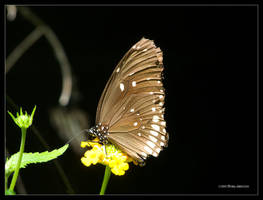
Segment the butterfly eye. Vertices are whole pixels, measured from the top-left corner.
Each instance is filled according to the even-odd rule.
[[[114,70],[103,91],[97,108],[96,119],[96,125],[90,132],[92,137],[98,137],[101,143],[105,144],[109,142],[115,145],[140,164],[143,165],[145,159],[150,155],[157,157],[164,146],[167,146],[168,140],[168,133],[166,133],[166,123],[164,117],[164,105],[165,95],[162,81],[163,61],[163,57],[161,49],[156,47],[153,41],[143,38],[133,46],[123,57]]]

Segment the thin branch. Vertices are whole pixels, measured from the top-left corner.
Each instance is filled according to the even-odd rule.
[[[23,6],[17,6],[17,9],[20,14],[26,19],[34,25],[39,28],[39,29],[46,38],[53,49],[60,66],[62,74],[62,89],[61,94],[59,100],[59,104],[63,106],[66,106],[69,102],[71,96],[72,90],[72,79],[71,66],[65,52],[63,47],[56,35],[50,27],[46,24],[35,14],[28,8]]]
[[[8,72],[14,65],[21,56],[37,41],[43,34],[40,28],[41,27],[36,27],[34,31],[33,31],[17,46],[10,54],[7,58],[6,61],[6,69],[5,74],[9,73]]]
[[[15,5],[8,5],[6,6],[7,10],[7,19],[10,21],[14,21],[16,17],[17,13],[17,10]]]

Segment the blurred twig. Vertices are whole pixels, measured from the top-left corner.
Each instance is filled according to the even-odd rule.
[[[47,40],[52,47],[55,55],[59,63],[61,69],[62,75],[62,89],[61,94],[59,100],[59,104],[63,106],[67,105],[70,99],[72,91],[72,81],[71,66],[68,60],[65,52],[62,45],[58,39],[56,35],[49,26],[44,23],[41,19],[32,12],[29,8],[21,6],[16,6],[19,13],[36,27],[35,30],[30,33],[11,53],[8,57],[6,61],[6,74],[22,55],[39,39],[42,35],[46,37]],[[73,194],[74,192],[66,175],[58,161],[54,160],[54,163],[67,188],[67,193]],[[33,124],[32,129],[33,133],[37,136],[43,146],[48,150],[50,149],[48,145],[37,129]],[[8,95],[7,98],[7,102],[18,111],[18,107]]]
[[[74,194],[75,193],[63,169],[57,160],[53,160],[53,161],[64,183],[67,188],[67,192],[70,194]],[[33,132],[37,137],[41,143],[45,148],[46,149],[50,151],[50,147],[49,146],[46,142],[45,140],[41,135],[37,128],[32,124],[32,126],[31,127]],[[19,111],[19,108],[11,98],[7,95],[6,94],[6,99],[9,104],[17,111]]]
[[[6,69],[5,73],[9,73],[8,72],[22,55],[39,39],[42,35],[43,34],[40,28],[41,27],[36,27],[34,31],[33,31],[17,46],[9,55],[6,60]]]
[[[15,20],[17,12],[17,10],[15,5],[8,5],[6,6],[7,10],[7,18],[10,22],[11,21]]]
[[[23,53],[35,42],[40,38],[42,33],[44,35],[52,47],[55,55],[60,65],[61,70],[62,74],[62,89],[61,94],[59,100],[59,104],[63,106],[67,105],[70,99],[72,90],[72,81],[71,66],[69,62],[63,47],[56,35],[50,27],[46,24],[35,14],[28,8],[23,6],[17,6],[18,12],[26,19],[36,27],[36,29],[11,53],[6,62],[6,74],[14,64]],[[33,37],[34,38],[28,38]]]

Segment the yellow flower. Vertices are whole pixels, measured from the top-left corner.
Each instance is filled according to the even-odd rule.
[[[100,148],[98,146],[94,146],[91,151],[87,151],[85,152],[84,157],[81,158],[82,163],[87,166],[90,166],[92,164],[94,165],[98,163],[103,153],[102,153]]]
[[[126,170],[130,169],[129,168],[129,164],[126,162],[127,160],[126,156],[120,155],[122,154],[112,155],[112,161],[111,159],[109,163],[109,167],[110,167],[112,172],[117,175],[124,175]]]
[[[116,175],[124,175],[127,170],[129,169],[129,165],[128,162],[132,162],[133,160],[129,156],[118,149],[113,145],[112,144],[102,145],[98,143],[94,142],[90,142],[82,141],[81,143],[81,147],[84,148],[87,146],[92,147],[92,149],[85,152],[84,157],[81,158],[81,162],[86,166],[88,167],[92,164],[95,165],[98,163],[105,165],[108,165],[111,169],[112,173]]]

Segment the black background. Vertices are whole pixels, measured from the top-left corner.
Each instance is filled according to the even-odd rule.
[[[129,48],[144,36],[155,41],[164,53],[164,83],[166,90],[166,109],[167,131],[170,135],[169,146],[156,158],[148,159],[145,167],[131,166],[124,177],[112,176],[107,189],[107,193],[144,194],[156,193],[179,194],[193,194],[256,193],[257,167],[257,130],[256,117],[257,105],[257,6],[88,6],[39,6],[30,8],[54,30],[64,47],[78,81],[78,87],[83,96],[79,106],[90,114],[94,123],[96,112],[96,107],[103,89],[115,66]],[[61,88],[61,77],[59,66],[47,41],[43,37],[29,49],[6,76],[6,93],[20,106],[30,112],[37,105],[34,123],[52,148],[59,148],[63,143],[49,124],[48,110],[57,104]],[[87,168],[80,163],[80,159],[70,149],[58,159],[77,194],[98,194],[104,173],[104,167],[98,165]],[[30,166],[20,171],[28,194],[65,194],[66,189],[52,162]],[[7,56],[35,27],[19,14],[14,22],[6,22],[6,50]],[[6,115],[6,144],[11,154],[19,151],[20,131]],[[45,151],[36,137],[30,130],[27,136],[26,152]],[[245,189],[218,188],[218,185],[250,185]],[[7,103],[7,109],[14,113],[16,111]]]

